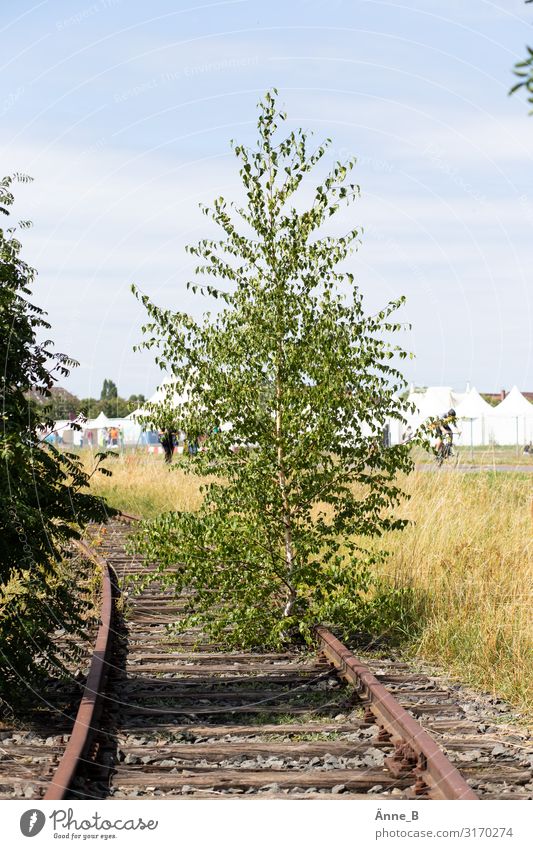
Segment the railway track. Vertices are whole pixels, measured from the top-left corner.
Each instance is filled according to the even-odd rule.
[[[123,614],[111,618],[119,592],[127,592],[129,577],[146,572],[149,566],[126,552],[125,543],[130,530],[126,522],[112,521],[106,528],[94,529],[85,556],[96,558],[104,574],[101,622],[91,666],[72,733],[68,735],[69,711],[56,715],[53,733],[46,735],[3,732],[0,767],[0,796],[11,781],[22,798],[61,798],[324,799],[396,798],[523,799],[533,797],[533,743],[526,733],[496,725],[497,709],[488,716],[486,704],[476,708],[451,686],[395,660],[375,660],[362,664],[324,628],[317,629],[318,652],[223,652],[193,631],[169,637],[166,626],[178,620],[186,604],[154,582],[139,595],[122,596]]]

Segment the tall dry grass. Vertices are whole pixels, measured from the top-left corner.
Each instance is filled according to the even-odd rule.
[[[110,505],[125,512],[147,518],[151,518],[170,510],[196,510],[201,502],[198,478],[186,474],[176,465],[169,466],[165,464],[163,456],[143,453],[128,453],[105,461],[105,467],[112,471],[112,477],[105,477],[97,472],[91,479],[91,490],[95,494],[104,496]],[[90,470],[94,467],[92,453],[84,451],[83,458],[86,469]]]
[[[532,479],[526,475],[499,473],[460,474],[442,470],[436,473],[418,471],[405,480],[404,487],[411,497],[399,512],[414,523],[402,532],[386,535],[380,542],[391,555],[380,569],[397,583],[415,588],[421,599],[421,630],[414,645],[418,655],[444,666],[463,681],[498,694],[533,714],[533,625],[532,608],[533,560],[531,499]]]
[[[533,479],[527,475],[486,472],[463,474],[443,469],[437,472],[417,471],[404,480],[404,489],[411,496],[397,512],[414,523],[402,532],[387,534],[374,543],[390,552],[389,558],[378,569],[397,584],[414,588],[420,604],[420,631],[411,637],[410,650],[456,674],[462,681],[498,694],[533,715],[533,624],[531,599],[533,560],[531,500]],[[149,518],[170,509],[195,509],[200,503],[199,480],[174,467],[169,469],[159,456],[132,454],[108,463],[113,472],[112,478],[93,477],[93,490],[105,496],[111,505]]]

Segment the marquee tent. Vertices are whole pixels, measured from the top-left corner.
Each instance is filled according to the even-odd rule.
[[[488,443],[488,425],[489,417],[494,414],[494,408],[483,399],[475,387],[466,393],[456,408],[458,428],[462,433],[454,439],[460,445],[482,445]]]
[[[88,419],[84,426],[84,430],[95,430],[102,429],[110,425],[110,421],[107,417],[102,410],[99,414],[97,418],[93,419]]]
[[[516,386],[514,386],[503,401],[497,407],[492,409],[492,414],[488,422],[489,432],[489,441],[502,445],[525,444],[533,441],[533,406],[522,394]]]
[[[436,386],[417,391],[413,386],[408,396],[408,402],[414,404],[416,409],[415,413],[407,416],[410,428],[414,430],[420,426],[426,419],[442,415],[445,412],[452,408],[456,408],[466,396],[469,392],[463,393],[454,392],[453,387],[443,386]]]

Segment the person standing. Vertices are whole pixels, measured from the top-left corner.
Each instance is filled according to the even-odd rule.
[[[175,440],[174,439],[174,432],[170,430],[166,430],[160,433],[159,439],[164,451],[165,458],[165,462],[170,464],[172,460],[174,449]]]

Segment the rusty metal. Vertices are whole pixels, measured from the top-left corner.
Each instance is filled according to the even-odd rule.
[[[413,765],[412,757],[416,757],[416,766],[410,771],[416,780],[413,791],[418,795],[428,792],[432,799],[478,799],[478,797],[428,733],[422,727],[396,700],[375,677],[367,666],[355,657],[329,630],[319,625],[316,630],[322,652],[343,677],[359,688],[359,692],[376,718],[376,723],[389,734],[392,742],[401,746],[408,745],[413,753],[405,763]]]
[[[110,571],[107,563],[83,542],[75,543],[82,553],[102,568],[102,603],[100,617],[100,624],[85,687],[72,732],[58,767],[55,771],[49,787],[44,797],[45,800],[60,800],[64,799],[75,777],[80,763],[88,756],[94,734],[98,729],[97,722],[101,704],[101,697],[108,667],[107,658],[109,654],[112,630],[113,602],[113,589]]]
[[[390,773],[395,776],[405,775],[412,772],[418,764],[418,755],[408,743],[402,743],[396,742],[394,754],[390,757],[386,758],[384,762]]]
[[[323,654],[336,668],[338,672],[354,686],[365,707],[363,722],[378,725],[377,745],[394,745],[394,752],[383,763],[389,773],[389,780],[398,782],[397,786],[407,788],[410,796],[444,799],[479,799],[431,737],[374,676],[368,667],[360,661],[325,628],[318,626],[317,631]],[[79,765],[92,759],[101,707],[100,695],[105,683],[109,655],[113,602],[113,588],[108,563],[84,543],[79,543],[80,549],[103,569],[103,596],[100,626],[88,678],[74,727],[65,751],[44,799],[63,800],[72,786]],[[146,707],[139,705],[134,712],[154,714],[176,713],[176,708]],[[205,708],[205,712],[253,712],[254,708],[246,704],[222,709]],[[117,519],[129,524],[139,521],[138,517],[120,513]],[[133,773],[124,777],[123,784],[139,781]],[[352,773],[343,774],[343,782],[353,783],[355,779]],[[170,782],[179,780],[164,775],[157,782]],[[181,704],[179,714],[186,714],[189,710]],[[195,714],[204,713],[203,709],[195,708]],[[271,713],[278,709],[270,706]],[[298,783],[304,780],[299,776]]]
[[[120,511],[116,518],[120,521],[121,520],[125,521],[128,524],[142,521],[141,517],[136,515],[124,513],[125,512]]]

